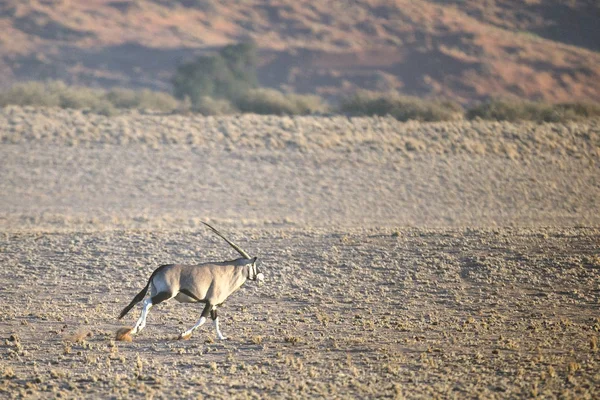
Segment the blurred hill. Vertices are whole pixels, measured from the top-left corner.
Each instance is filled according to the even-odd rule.
[[[177,65],[223,45],[251,39],[259,45],[261,56],[259,79],[262,85],[333,97],[360,88],[382,91],[395,88],[405,94],[448,98],[464,103],[496,96],[513,96],[550,101],[600,100],[600,3],[595,0],[457,0],[453,1],[371,0],[335,0],[324,2],[281,0],[276,1],[230,0],[142,0],[126,1],[104,0],[5,0],[0,3],[0,87],[7,87],[17,81],[59,79],[72,84],[107,87],[143,87],[171,91],[170,79]]]

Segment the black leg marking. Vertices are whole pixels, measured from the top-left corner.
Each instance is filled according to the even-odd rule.
[[[201,315],[202,317],[207,318],[211,313],[211,311],[213,307],[210,303],[207,302],[205,307]]]
[[[168,292],[160,292],[151,298],[152,304],[152,305],[156,305],[162,302],[171,298],[172,296],[172,294]]]
[[[210,313],[212,320],[216,320],[217,316],[218,318],[217,309],[215,308],[213,308]]]

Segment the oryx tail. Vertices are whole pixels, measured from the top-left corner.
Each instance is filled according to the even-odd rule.
[[[163,266],[162,266],[158,268],[151,274],[146,286],[134,297],[130,304],[123,309],[120,314],[118,318],[118,319],[122,319],[135,305],[143,300],[147,293],[153,278],[159,270],[161,270]]]

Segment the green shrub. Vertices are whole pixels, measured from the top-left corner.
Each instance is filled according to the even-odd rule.
[[[382,116],[389,115],[401,121],[415,120],[422,121],[440,121],[456,119],[462,114],[462,108],[457,103],[438,101],[426,100],[415,97],[399,95],[395,93],[389,94],[366,92],[361,91],[349,98],[342,100],[339,109],[340,112],[351,115],[358,116],[371,116],[375,115]]]
[[[193,62],[184,64],[178,67],[172,81],[174,89],[174,96],[180,99],[189,97],[193,105],[197,105],[203,97],[229,97],[242,88],[237,86],[235,79],[232,73],[228,68],[223,58],[219,56],[202,56]]]
[[[198,106],[204,97],[221,98],[233,100],[252,88],[257,87],[258,83],[256,75],[257,51],[255,46],[250,43],[225,46],[218,54],[202,56],[192,62],[186,63],[178,67],[172,81],[175,97],[182,99],[189,97],[193,106]]]
[[[274,89],[261,88],[248,91],[236,99],[235,103],[240,111],[245,112],[260,114],[289,115],[303,115],[312,113],[325,111],[326,107],[320,97],[311,95],[285,94]]]
[[[257,87],[258,85],[257,71],[258,59],[258,51],[256,45],[252,42],[246,42],[225,46],[218,54],[224,59],[227,66],[237,80],[244,83],[250,87]]]

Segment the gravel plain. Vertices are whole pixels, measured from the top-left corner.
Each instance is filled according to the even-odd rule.
[[[600,290],[600,122],[592,121],[563,124],[505,123],[457,121],[449,123],[400,123],[390,118],[300,117],[202,117],[133,112],[110,118],[78,111],[11,107],[0,110],[0,378],[0,397],[17,398],[203,398],[435,398],[596,398],[600,396],[599,310]],[[214,224],[247,251],[263,259],[267,281],[260,286],[250,281],[227,301],[220,314],[227,341],[217,341],[211,325],[204,326],[188,341],[176,341],[177,335],[196,321],[202,307],[166,302],[151,311],[146,329],[129,342],[114,341],[116,329],[133,324],[140,311],[139,305],[122,322],[115,319],[158,265],[175,262],[191,263],[235,257],[227,245],[201,226],[203,219]]]

